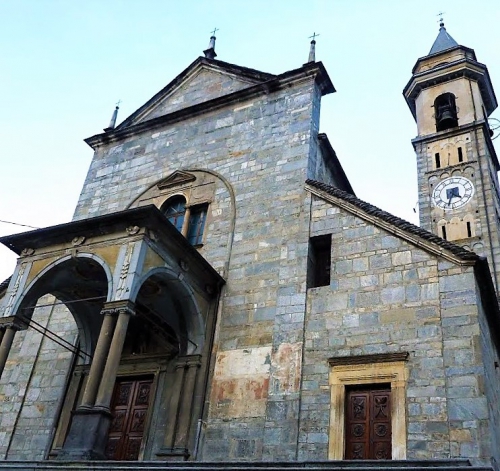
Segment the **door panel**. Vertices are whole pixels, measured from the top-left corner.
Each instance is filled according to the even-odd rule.
[[[111,411],[113,415],[113,419],[110,428],[106,450],[106,455],[108,459],[115,460],[137,460],[139,456],[141,444],[143,438],[153,378],[142,378],[140,379],[117,379],[114,392]]]
[[[390,389],[364,389],[347,391],[346,398],[346,459],[391,459],[391,438]]]

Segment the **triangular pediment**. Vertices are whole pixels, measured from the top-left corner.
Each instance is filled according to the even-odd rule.
[[[182,171],[176,171],[164,179],[157,183],[157,187],[161,190],[189,183],[197,179],[193,174]]]
[[[199,58],[162,90],[116,128],[121,129],[144,122],[205,102],[210,101],[266,81],[274,77],[273,75],[229,64],[219,61]]]

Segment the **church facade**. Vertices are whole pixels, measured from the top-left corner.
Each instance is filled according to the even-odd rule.
[[[308,64],[277,76],[215,60],[215,37],[206,51],[153,98],[115,128],[114,118],[105,132],[85,139],[95,152],[71,223],[0,238],[1,242],[20,256],[13,276],[0,286],[0,399],[0,454],[4,460],[98,460],[285,461],[366,459],[469,459],[474,464],[498,467],[500,460],[500,312],[497,297],[500,265],[498,165],[486,118],[498,106],[486,66],[477,61],[474,50],[458,45],[442,26],[430,53],[418,60],[404,94],[417,123],[418,135],[413,141],[417,157],[421,227],[416,227],[357,198],[326,135],[319,132],[320,99],[336,91],[323,64],[314,60],[314,40]]]

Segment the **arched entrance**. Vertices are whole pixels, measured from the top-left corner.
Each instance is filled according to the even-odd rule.
[[[182,458],[189,457],[188,432],[190,424],[183,415],[191,412],[195,383],[188,384],[185,379],[198,373],[201,355],[195,352],[202,352],[205,336],[205,326],[189,288],[170,269],[156,268],[149,271],[137,284],[135,303],[135,314],[130,320],[119,366],[110,409],[112,416],[105,452],[106,458],[116,460],[136,460],[151,454],[151,442],[154,435],[161,432],[161,424],[167,424],[167,434],[172,436],[171,445]],[[187,364],[187,358],[196,361]],[[179,358],[183,364],[180,368]]]
[[[9,352],[14,332],[31,316],[31,309],[39,296],[49,292],[65,303],[76,322],[80,336],[80,348],[86,359],[77,362],[65,396],[52,449],[57,458],[84,460],[118,456],[111,450],[113,439],[121,450],[118,459],[136,459],[166,456],[176,459],[189,459],[196,441],[196,430],[202,415],[212,341],[222,278],[168,221],[156,207],[148,206],[2,238],[2,242],[21,256],[3,303],[3,316],[0,320],[5,332],[0,348],[0,369]],[[118,431],[116,420],[120,406],[128,425]],[[125,388],[133,392],[124,405],[116,399]],[[141,420],[135,423],[133,418],[141,416]]]

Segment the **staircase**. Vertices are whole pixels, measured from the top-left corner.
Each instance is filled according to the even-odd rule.
[[[460,468],[466,468],[461,471],[493,471],[492,467],[472,466],[469,460],[453,459],[449,460],[399,460],[377,461],[367,460],[359,461],[355,460],[349,461],[263,462],[180,462],[142,461],[125,462],[121,461],[88,461],[84,462],[66,461],[0,461],[0,470],[19,471],[108,471],[146,471],[150,470],[175,471],[308,471],[375,471],[389,470],[394,471],[454,471]]]

